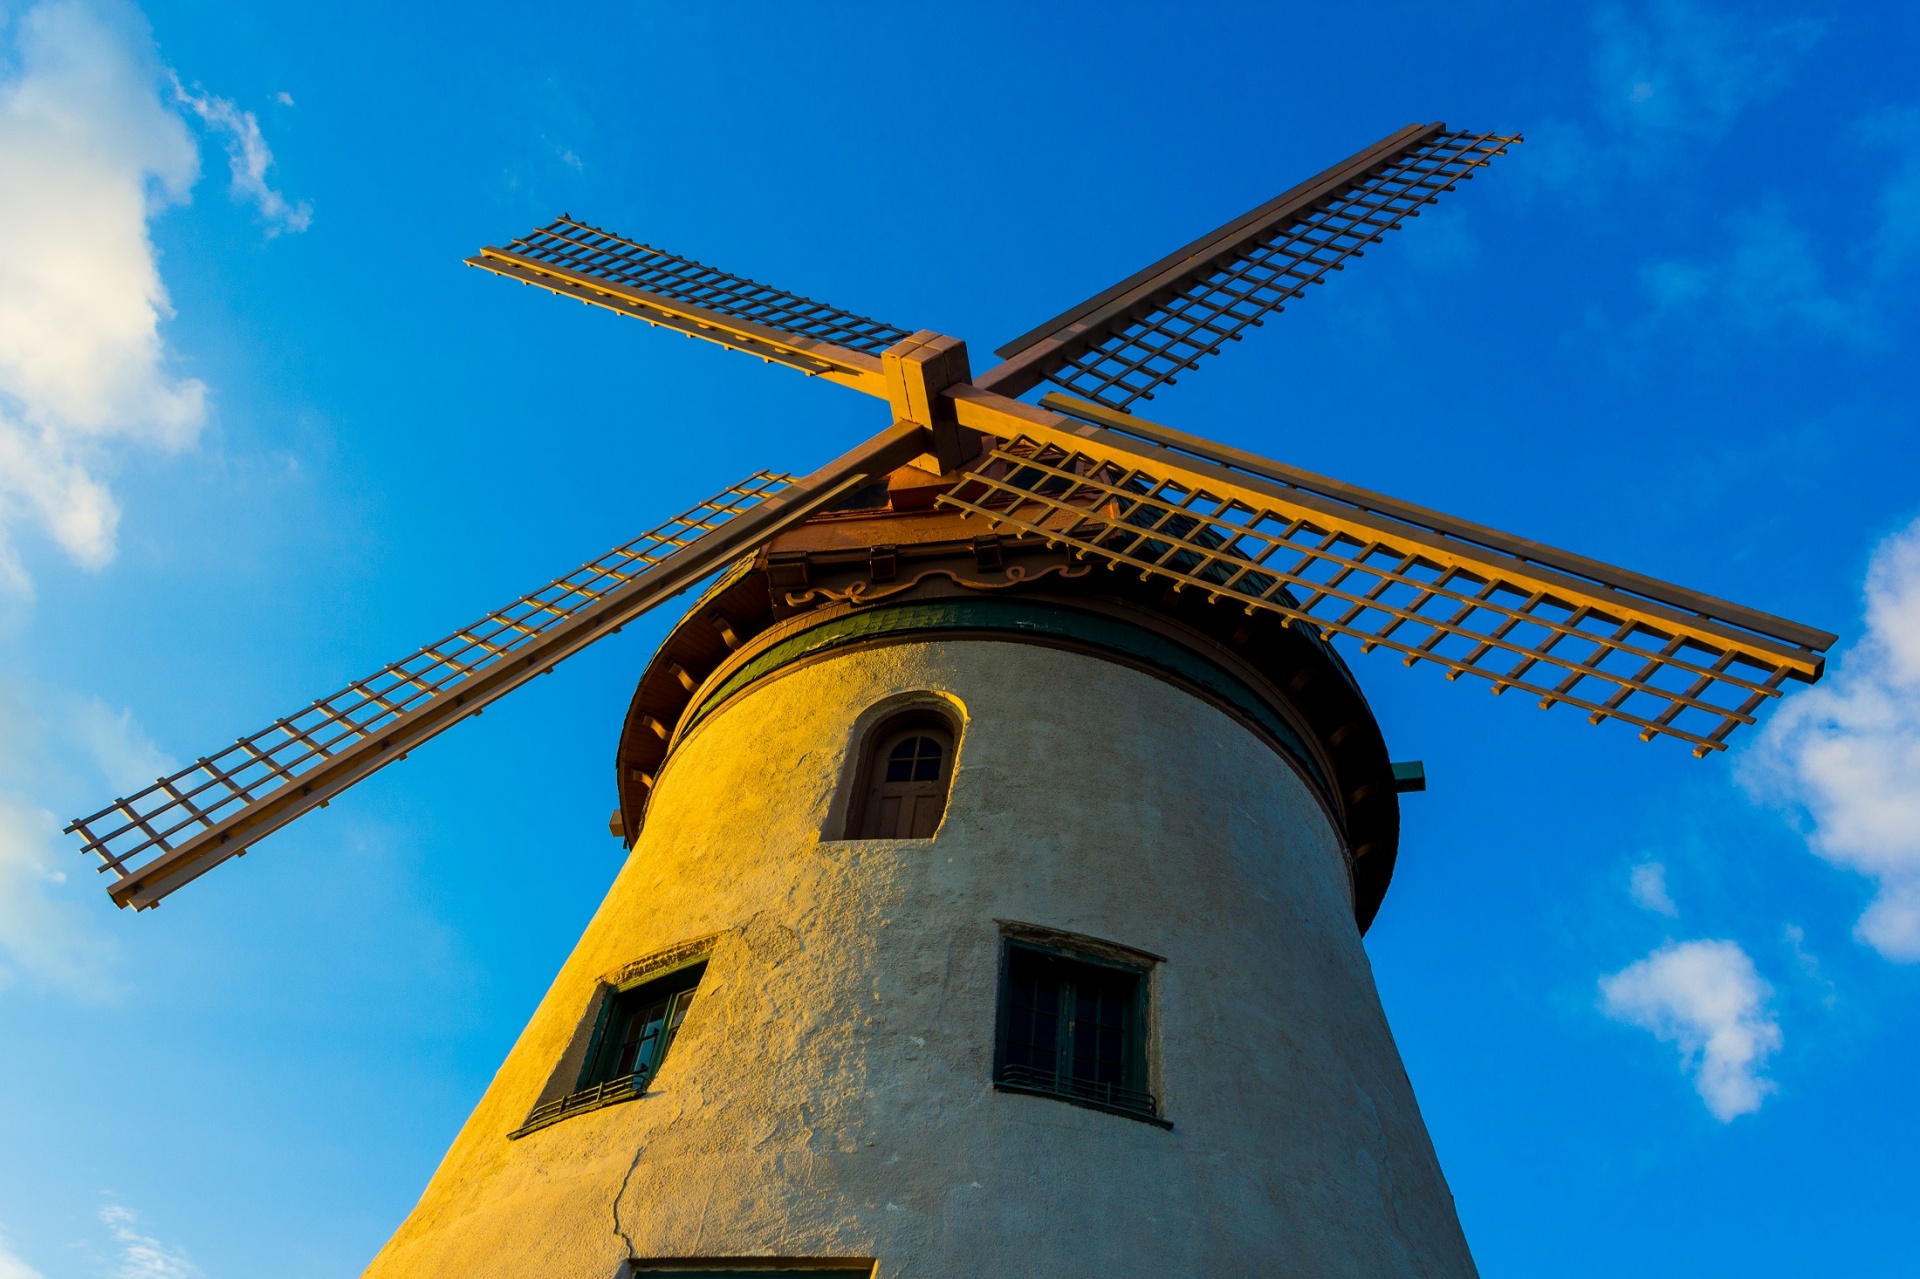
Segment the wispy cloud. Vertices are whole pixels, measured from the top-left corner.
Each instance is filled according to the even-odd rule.
[[[268,235],[307,230],[311,221],[311,208],[306,202],[290,203],[266,182],[266,174],[274,159],[253,112],[241,109],[233,101],[204,92],[198,85],[190,92],[175,75],[172,82],[176,99],[208,126],[223,135],[230,162],[231,190],[235,198],[253,203],[266,221]],[[292,106],[291,96],[282,93],[283,105]]]
[[[1757,800],[1784,805],[1806,816],[1810,848],[1828,861],[1874,879],[1878,893],[1856,925],[1856,936],[1891,960],[1920,961],[1920,519],[1883,542],[1872,558],[1866,582],[1866,634],[1840,657],[1828,682],[1787,697],[1742,763],[1740,777]]]
[[[1855,230],[1849,243],[1821,244],[1779,199],[1767,199],[1734,214],[1722,222],[1722,251],[1692,259],[1661,260],[1642,269],[1641,281],[1654,305],[1653,325],[1688,320],[1699,334],[1814,335],[1870,346],[1885,344],[1890,317],[1909,300],[1908,274],[1920,261],[1920,111],[1906,108],[1877,113],[1853,129],[1843,144],[1853,149],[1849,167],[1879,178],[1878,192],[1870,200],[1871,221]]]
[[[47,0],[0,28],[0,239],[8,248],[0,257],[0,586],[24,593],[30,586],[12,537],[21,526],[37,526],[84,567],[102,567],[114,554],[118,507],[102,475],[117,440],[176,450],[192,444],[205,418],[205,386],[167,372],[158,324],[170,313],[147,223],[165,205],[184,200],[198,173],[197,149],[181,118],[160,100],[151,38],[128,11],[100,9],[78,0]]]
[[[1591,70],[1594,90],[1590,111],[1578,119],[1550,119],[1529,130],[1529,164],[1523,168],[1536,182],[1565,195],[1595,200],[1621,177],[1649,177],[1664,170],[1685,145],[1716,141],[1727,134],[1742,115],[1783,90],[1822,34],[1821,23],[1803,20],[1772,21],[1720,11],[1681,0],[1657,0],[1652,4],[1606,6],[1594,16]]]
[[[1653,325],[1683,320],[1713,331],[1767,335],[1791,330],[1871,343],[1877,336],[1870,299],[1855,291],[1843,296],[1832,287],[1813,238],[1776,202],[1735,214],[1725,222],[1727,252],[1713,259],[1660,261],[1643,268],[1640,279],[1654,305]]]
[[[1666,944],[1621,971],[1600,979],[1601,1008],[1611,1019],[1647,1030],[1679,1048],[1682,1069],[1694,1077],[1695,1088],[1714,1117],[1724,1122],[1757,1110],[1775,1086],[1760,1073],[1766,1060],[1783,1042],[1781,1029],[1769,1006],[1772,992],[1742,947],[1732,940],[1699,940]]]
[[[43,1279],[41,1273],[12,1251],[4,1231],[0,1231],[0,1279]]]
[[[114,1271],[115,1279],[194,1279],[202,1273],[182,1251],[136,1230],[137,1214],[122,1206],[110,1203],[99,1209],[99,1218],[117,1243],[119,1255]]]
[[[71,898],[66,867],[79,864],[59,834],[63,823],[52,813],[14,795],[0,794],[0,962],[0,988],[24,977],[39,985],[92,999],[110,996],[116,988],[112,977],[118,949]]]
[[[1874,203],[1878,223],[1869,246],[1873,274],[1884,277],[1914,265],[1920,258],[1920,109],[1904,107],[1883,111],[1867,118],[1855,129],[1855,139],[1865,151],[1889,158],[1887,177]]]
[[[0,676],[0,848],[0,987],[21,984],[91,999],[109,998],[119,993],[116,941],[81,900],[98,891],[75,851],[47,797],[83,794],[91,798],[106,786],[125,792],[171,767],[128,711],[115,711],[98,700],[53,693]]]
[[[106,781],[123,794],[145,786],[175,770],[175,762],[158,748],[135,720],[131,708],[123,708],[117,712],[97,697],[84,701],[71,714],[72,734],[86,750]]]
[[[1611,6],[1600,10],[1595,19],[1596,49],[1593,66],[1601,113],[1618,131],[1645,140],[1668,137],[1719,138],[1743,111],[1780,91],[1822,34],[1821,23],[1805,20],[1769,21],[1720,12],[1681,0],[1660,0],[1640,7]]]
[[[1677,917],[1679,911],[1668,890],[1665,867],[1661,863],[1649,861],[1638,864],[1631,869],[1629,880],[1630,894],[1635,902],[1644,909],[1669,917]]]

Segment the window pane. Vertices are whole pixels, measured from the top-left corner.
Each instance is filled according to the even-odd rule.
[[[1003,1012],[1004,1036],[999,1053],[998,1082],[1092,1101],[1149,1116],[1155,1113],[1155,1101],[1143,1088],[1146,1077],[1145,1046],[1138,1024],[1142,974],[1009,944]]]
[[[1005,1064],[1039,1076],[1026,1082],[1048,1084],[1056,1077],[1059,1039],[1060,981],[1046,957],[1017,949],[1012,956],[1009,984],[1008,1038],[1005,1056]]]
[[[604,1047],[599,1052],[596,1069],[583,1081],[583,1087],[634,1075],[650,1078],[659,1066],[689,1008],[696,986],[704,972],[704,963],[615,995],[605,1031]]]
[[[664,1036],[660,1046],[659,1055],[662,1060],[677,1034],[679,1028],[686,1016],[694,994],[690,988],[674,997],[667,1012]]]
[[[1134,978],[1122,975],[1110,978],[1091,968],[1083,968],[1075,989],[1075,1017],[1072,1032],[1072,1075],[1076,1080],[1108,1085],[1124,1085],[1125,1065],[1126,1020],[1132,1001]]]
[[[940,743],[931,737],[916,738],[917,748],[915,758],[913,780],[919,782],[937,781],[940,774],[942,751]]]
[[[660,1034],[664,1026],[667,1002],[659,1001],[648,1005],[634,1014],[634,1024],[640,1028],[637,1038],[637,1049],[627,1069],[634,1071],[649,1069],[654,1065]]]
[[[916,737],[899,742],[890,752],[885,781],[891,783],[907,782],[913,780],[916,748],[923,739]]]

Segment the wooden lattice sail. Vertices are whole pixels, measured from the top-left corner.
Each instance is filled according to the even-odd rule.
[[[468,258],[468,264],[886,399],[894,425],[801,481],[764,471],[534,593],[70,826],[115,880],[110,892],[121,905],[147,906],[523,683],[836,500],[924,453],[960,482],[939,502],[1068,548],[1090,561],[1151,576],[1444,671],[1637,728],[1643,738],[1676,737],[1702,755],[1717,750],[1791,679],[1816,680],[1834,635],[1294,469],[1124,412],[1307,292],[1521,139],[1412,124],[1001,347],[1003,363],[974,379],[963,342],[929,331],[913,332],[716,269],[564,216],[519,239]],[[1030,403],[1014,398],[1047,383],[1071,392]]]

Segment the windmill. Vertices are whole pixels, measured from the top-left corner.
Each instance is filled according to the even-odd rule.
[[[923,1273],[1270,1272],[1281,1241],[1299,1272],[1470,1274],[1473,1267],[1359,949],[1398,852],[1399,794],[1424,785],[1418,765],[1395,764],[1335,641],[1712,754],[1791,680],[1816,681],[1834,635],[1157,425],[1134,411],[1521,140],[1409,125],[1008,343],[977,377],[960,339],[896,327],[732,275],[564,216],[467,264],[861,392],[887,404],[886,429],[804,477],[762,471],[484,618],[72,825],[125,905],[144,909],[652,608],[703,587],[642,675],[619,743],[613,832],[633,851],[613,890],[414,1212],[368,1273]]]

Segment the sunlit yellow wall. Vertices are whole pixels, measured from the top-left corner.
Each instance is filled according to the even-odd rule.
[[[1155,678],[1096,658],[1007,641],[952,640],[861,650],[788,671],[749,690],[680,745],[661,779],[644,834],[595,918],[412,1213],[367,1275],[599,1279],[629,1256],[875,1256],[884,1276],[1471,1275],[1473,1266],[1375,994],[1334,836],[1309,792],[1274,752],[1213,707]],[[1173,1129],[991,1088],[999,919],[1084,933],[1157,953],[1155,1085]],[[569,1045],[601,979],[649,953],[712,933],[719,939],[689,1019],[649,1095],[509,1141]],[[965,727],[946,822],[932,841],[826,840],[859,716],[890,698],[929,691],[950,699]]]

